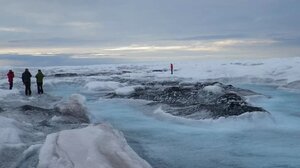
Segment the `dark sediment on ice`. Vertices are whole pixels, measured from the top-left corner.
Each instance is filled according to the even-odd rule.
[[[225,85],[221,83],[217,82],[191,83],[181,83],[177,81],[162,81],[158,82],[140,82],[141,87],[137,87],[134,92],[128,95],[120,95],[113,93],[108,94],[109,97],[114,98],[127,98],[148,100],[163,104],[168,106],[163,106],[165,111],[173,115],[196,119],[215,118],[232,116],[236,116],[248,112],[267,112],[262,108],[253,106],[246,102],[244,96],[256,95],[259,94],[249,90],[245,89],[237,88],[231,85]]]

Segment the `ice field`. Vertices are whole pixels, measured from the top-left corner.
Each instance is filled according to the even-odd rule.
[[[41,68],[46,75],[44,87],[46,95],[36,95],[35,80],[32,79],[33,96],[26,97],[19,77],[25,68],[1,67],[0,94],[0,167],[100,167],[144,167],[167,168],[249,168],[300,167],[300,90],[300,58],[279,59],[208,61],[188,63],[175,63],[175,73],[171,76],[168,69],[168,64],[156,64],[106,65],[63,67],[47,67]],[[247,101],[252,104],[266,109],[269,113],[245,113],[241,115],[224,118],[199,120],[183,118],[165,113],[159,105],[148,105],[149,101],[132,99],[106,98],[107,94],[112,92],[125,95],[133,92],[139,85],[129,85],[124,79],[142,79],[146,81],[181,81],[185,82],[204,81],[217,81],[256,92],[260,94],[247,97]],[[73,122],[65,128],[63,119],[59,116],[49,118],[49,125],[59,125],[54,129],[33,124],[31,120],[26,118],[28,114],[20,115],[18,107],[27,104],[47,109],[61,106],[75,110],[79,108],[85,109],[91,124]],[[10,68],[14,69],[16,75],[14,89],[9,91],[5,72]],[[34,75],[39,67],[34,67],[29,69]],[[36,120],[42,120],[42,116]]]

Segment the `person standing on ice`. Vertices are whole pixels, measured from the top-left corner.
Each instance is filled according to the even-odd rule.
[[[26,95],[30,96],[31,94],[31,78],[32,76],[28,69],[26,68],[22,75],[22,79],[23,83],[25,86],[25,95]]]
[[[171,74],[173,74],[173,64],[171,62],[170,66]]]
[[[37,85],[38,94],[43,94],[43,81],[44,75],[40,69],[39,69],[37,74],[35,75],[36,79]]]
[[[9,70],[9,72],[7,74],[9,85],[9,89],[11,90],[13,86],[13,84],[14,72],[11,70]]]

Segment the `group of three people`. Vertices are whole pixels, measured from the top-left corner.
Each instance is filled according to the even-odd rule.
[[[31,78],[32,76],[28,69],[26,68],[24,72],[22,74],[22,81],[25,86],[25,95],[31,96]],[[38,72],[35,76],[36,78],[38,94],[43,94],[43,81],[44,75],[41,70],[38,70]],[[13,86],[14,71],[10,70],[9,71],[7,74],[9,85],[9,89],[11,90]]]

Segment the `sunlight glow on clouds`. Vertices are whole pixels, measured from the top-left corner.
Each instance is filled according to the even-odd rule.
[[[270,45],[271,45],[277,41],[260,39],[252,40],[237,40],[231,39],[229,40],[205,41],[191,41],[179,42],[175,41],[161,42],[157,42],[157,44],[139,44],[131,45],[120,47],[109,47],[105,48],[91,47],[57,47],[49,48],[45,47],[35,48],[0,48],[0,54],[13,54],[24,55],[24,54],[40,56],[47,55],[70,54],[87,55],[83,57],[89,57],[89,55],[93,57],[97,56],[110,55],[118,55],[134,53],[160,52],[162,51],[169,52],[174,52],[178,51],[187,52],[220,52],[226,49],[233,49],[242,46]]]
[[[238,40],[230,39],[230,40],[208,41],[199,41],[181,42],[182,44],[178,44],[179,42],[169,42],[170,44],[175,43],[174,45],[133,45],[121,47],[105,49],[103,50],[108,51],[130,51],[135,52],[133,51],[142,52],[147,52],[168,51],[185,51],[206,52],[217,52],[222,50],[228,47],[250,46],[261,45],[270,45],[276,43],[276,41],[272,40],[259,40],[261,39],[253,40]]]
[[[30,30],[24,28],[16,27],[0,27],[0,32],[12,32],[19,33],[30,32]]]
[[[92,28],[100,26],[99,23],[90,22],[86,22],[76,21],[74,22],[68,22],[64,24],[67,26],[77,27],[84,28]]]
[[[18,47],[20,48],[0,48],[0,54],[7,54],[24,55],[31,55],[35,56],[50,55],[54,55],[59,54],[68,53],[72,51],[74,51],[74,49],[68,48],[46,48],[42,47],[38,48],[31,48],[25,47],[27,48]]]
[[[239,46],[249,46],[254,45],[252,46],[257,45],[270,45],[278,42],[274,40],[262,40],[264,39],[260,40],[234,40],[228,39],[230,40],[225,40],[213,42],[213,45],[221,47]]]

